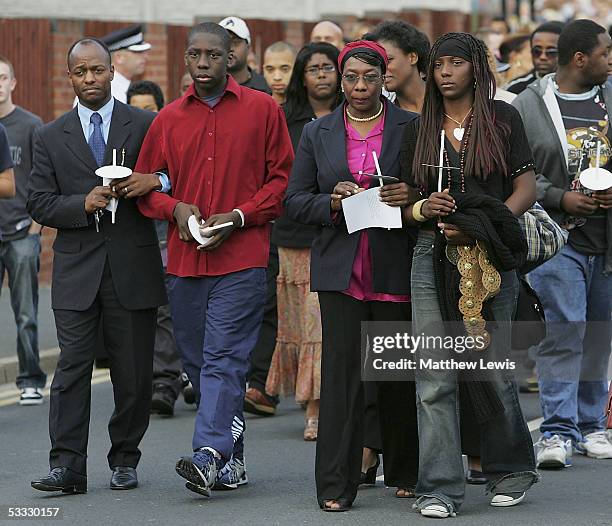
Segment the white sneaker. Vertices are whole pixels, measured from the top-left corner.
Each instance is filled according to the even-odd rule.
[[[520,493],[504,494],[498,494],[493,497],[490,503],[491,506],[496,507],[508,507],[516,505],[520,503],[525,497],[525,492]]]
[[[536,455],[536,467],[544,469],[557,469],[571,466],[572,447],[571,440],[568,439],[564,441],[558,434],[552,435],[548,433],[544,433],[538,442],[535,443]]]
[[[585,436],[583,441],[576,444],[576,451],[591,458],[598,459],[612,459],[612,444],[608,439],[606,431],[600,431],[591,433]]]
[[[21,390],[19,405],[26,406],[39,405],[43,404],[44,400],[43,396],[39,388],[27,387]]]
[[[435,518],[446,518],[451,515],[446,506],[439,504],[429,504],[420,510],[421,515],[426,517]]]

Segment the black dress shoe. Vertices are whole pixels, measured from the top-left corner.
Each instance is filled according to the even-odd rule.
[[[127,490],[136,488],[138,484],[136,469],[132,467],[117,466],[113,468],[113,472],[110,483],[110,489],[117,490]]]
[[[174,412],[174,407],[176,399],[174,392],[167,386],[160,384],[156,384],[153,388],[151,408],[151,413],[156,413],[165,416],[173,416]]]
[[[66,467],[57,467],[52,469],[48,475],[37,480],[31,482],[31,486],[35,489],[42,491],[60,491],[64,493],[77,493],[82,494],[87,493],[87,478],[73,471]]]
[[[465,476],[467,484],[480,485],[487,484],[488,480],[481,471],[472,469],[468,469]]]

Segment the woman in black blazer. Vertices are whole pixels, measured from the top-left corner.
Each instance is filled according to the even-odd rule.
[[[361,476],[362,447],[364,443],[364,384],[361,380],[360,335],[362,321],[410,321],[410,266],[415,237],[408,235],[407,228],[391,229],[372,228],[349,234],[342,211],[342,200],[369,187],[369,179],[361,173],[373,173],[372,149],[379,155],[382,174],[402,179],[398,159],[403,130],[417,115],[403,111],[388,103],[381,95],[387,59],[384,49],[376,43],[360,41],[347,45],[338,59],[346,101],[332,113],[305,125],[296,155],[285,202],[287,213],[296,222],[321,226],[311,250],[311,289],[318,292],[321,310],[323,344],[320,411],[315,472],[319,505],[325,511],[344,511],[349,509],[356,495]],[[403,440],[412,431],[410,449],[415,455],[409,467],[400,457],[390,463],[385,455],[385,466],[395,466],[400,475],[388,484],[404,487],[414,484],[418,459],[414,386],[408,383],[386,404],[379,398],[383,431],[383,452],[397,448],[385,446],[393,439],[385,422],[393,421],[389,411],[402,414],[394,419],[409,424],[410,432],[400,434]],[[392,206],[404,206],[408,201],[408,186],[401,182],[383,186],[380,194],[383,201]],[[372,469],[375,478],[377,464]]]

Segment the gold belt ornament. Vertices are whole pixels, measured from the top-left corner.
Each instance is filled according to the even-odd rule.
[[[463,316],[463,321],[467,334],[473,336],[481,336],[484,340],[484,346],[476,348],[483,351],[490,345],[491,337],[486,328],[486,321],[482,315],[483,302],[498,294],[501,286],[501,276],[495,267],[491,264],[485,247],[478,242],[474,246],[464,245],[459,246],[451,245],[446,245],[446,258],[457,267],[461,276],[459,288],[461,295],[458,305],[460,311]]]

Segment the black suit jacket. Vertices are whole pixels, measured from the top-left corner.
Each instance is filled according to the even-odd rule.
[[[334,222],[331,215],[330,196],[337,182],[354,180],[349,170],[346,155],[346,137],[343,112],[345,105],[341,105],[332,113],[307,124],[304,128],[291,173],[285,201],[288,215],[297,222],[323,226],[311,249],[311,290],[316,291],[342,291],[348,288],[354,260],[360,237],[360,231],[349,236],[343,214]],[[410,294],[410,276],[412,253],[416,237],[414,228],[405,227],[401,229],[368,228],[368,235],[372,259],[373,287],[375,292],[398,294]],[[382,147],[379,160],[383,174],[405,180],[399,166],[399,153],[404,129],[417,115],[400,109],[385,100],[385,117]]]
[[[85,139],[76,108],[38,130],[35,141],[32,172],[29,179],[28,210],[34,220],[43,225],[56,228],[52,285],[52,308],[82,311],[91,306],[98,291],[105,263],[108,258],[118,300],[123,307],[130,310],[154,308],[167,302],[158,242],[153,222],[141,215],[133,199],[121,199],[116,214],[116,224],[111,224],[111,213],[105,212],[100,221],[100,232],[96,231],[93,215],[87,215],[84,206],[86,196],[94,187],[102,184],[102,180],[94,174],[97,167],[94,157]],[[155,115],[132,107],[115,100],[105,156],[105,164],[112,164],[112,150],[117,148],[117,164],[121,162],[125,150],[124,166],[134,168],[143,139]]]

